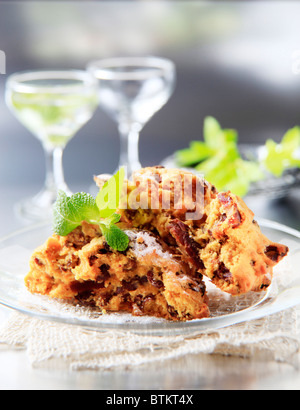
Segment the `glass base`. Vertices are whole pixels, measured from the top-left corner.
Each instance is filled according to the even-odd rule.
[[[45,189],[32,198],[28,198],[15,205],[15,210],[18,216],[28,221],[48,221],[52,219],[53,213],[53,205],[57,198],[57,193],[54,191],[50,191]],[[68,196],[72,194],[70,190],[68,188],[64,189]]]

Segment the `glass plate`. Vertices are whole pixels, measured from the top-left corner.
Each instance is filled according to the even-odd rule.
[[[135,317],[129,314],[116,313],[102,314],[96,309],[89,308],[48,298],[49,297],[30,294],[24,286],[24,278],[28,271],[28,264],[31,254],[35,248],[43,243],[51,234],[51,229],[47,223],[31,226],[0,239],[0,304],[31,316],[52,321],[81,326],[90,329],[101,331],[116,329],[123,331],[130,331],[141,334],[169,335],[184,334],[190,335],[210,331],[242,322],[260,318],[300,304],[300,232],[274,222],[266,220],[258,220],[264,233],[272,240],[283,243],[290,247],[290,253],[275,269],[273,281],[267,292],[261,293],[251,292],[243,296],[233,297],[219,290],[207,281],[207,289],[210,302],[211,317],[184,322],[174,322],[148,317]]]

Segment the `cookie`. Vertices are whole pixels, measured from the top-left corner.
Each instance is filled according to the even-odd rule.
[[[183,261],[180,255],[173,255],[166,245],[162,245],[159,239],[149,232],[141,230],[125,230],[130,240],[128,249],[124,252],[119,252],[110,248],[96,226],[83,223],[81,227],[76,228],[73,232],[65,237],[54,235],[33,253],[30,263],[30,271],[24,280],[29,292],[69,301],[76,301],[81,304],[97,307],[103,312],[128,312],[136,316],[152,316],[174,321],[182,321],[199,318],[208,317],[209,313],[205,285],[200,274]]]
[[[129,198],[133,191],[139,196],[142,207],[136,209],[130,208],[130,200],[127,204],[129,209],[120,209],[124,226],[150,230],[157,233],[164,242],[178,251],[189,265],[208,278],[222,290],[233,295],[238,295],[253,291],[265,290],[271,283],[274,266],[288,254],[287,246],[269,240],[262,232],[251,211],[242,199],[229,192],[220,193],[210,184],[202,178],[190,172],[176,169],[168,170],[160,167],[144,168],[133,175],[133,181],[129,183]],[[169,207],[165,206],[161,198],[170,198]],[[150,204],[157,203],[158,199],[159,205],[152,209]]]

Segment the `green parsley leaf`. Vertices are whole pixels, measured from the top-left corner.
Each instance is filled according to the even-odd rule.
[[[266,179],[266,171],[280,178],[285,170],[293,168],[300,168],[300,126],[296,126],[288,130],[284,135],[280,143],[277,143],[272,139],[267,140],[264,147],[264,156],[256,161],[244,160],[241,156],[238,149],[238,135],[236,131],[232,129],[222,129],[218,121],[212,117],[206,117],[204,121],[203,132],[203,141],[194,141],[190,142],[189,147],[175,152],[175,159],[178,166],[183,167],[195,167],[198,172],[202,172],[207,180],[217,187],[218,190],[229,190],[239,196],[244,196],[248,193],[251,183]]]
[[[277,143],[271,139],[267,140],[265,145],[266,153],[263,163],[267,170],[279,178],[287,168],[300,167],[300,160],[296,157],[297,151],[300,147],[300,127],[296,126],[288,130],[283,137],[280,143]]]
[[[204,122],[203,131],[203,136],[204,140],[208,147],[212,148],[215,151],[224,145],[232,143],[237,143],[237,132],[232,129],[222,129],[218,121],[214,118],[209,116],[205,118]]]
[[[179,166],[187,167],[191,167],[196,165],[200,162],[207,159],[214,154],[215,150],[211,148],[205,143],[201,141],[191,141],[189,148],[184,149],[180,150],[175,153],[176,161]]]
[[[232,129],[222,129],[218,121],[212,117],[206,117],[204,121],[203,132],[203,141],[192,141],[187,149],[180,150],[175,153],[175,158],[178,165],[184,167],[195,167],[197,171],[203,173],[204,177],[219,190],[229,190],[237,195],[242,196],[246,195],[252,182],[262,179],[264,175],[258,162],[242,160],[238,147],[238,135],[236,131]]]

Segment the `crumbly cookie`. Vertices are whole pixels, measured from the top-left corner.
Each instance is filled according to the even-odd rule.
[[[224,291],[234,295],[263,290],[271,283],[273,268],[289,252],[286,246],[273,242],[263,235],[251,211],[242,199],[229,192],[220,193],[204,179],[189,172],[176,169],[168,170],[161,167],[145,168],[134,174],[132,181],[128,183],[128,192],[118,211],[121,215],[119,226],[124,229],[130,240],[128,249],[121,253],[109,247],[98,226],[84,222],[66,237],[54,235],[33,253],[30,263],[30,271],[24,281],[30,292],[98,307],[104,312],[126,311],[136,315],[149,315],[175,321],[204,318],[209,316],[208,302],[203,276],[207,276],[214,284]]]
[[[190,266],[207,277],[222,290],[236,296],[251,291],[258,291],[263,290],[270,285],[274,267],[288,252],[288,248],[281,244],[275,243],[264,236],[254,218],[254,214],[246,205],[242,199],[229,192],[219,194],[216,189],[202,178],[189,172],[176,169],[170,170],[159,167],[143,168],[133,175],[133,180],[129,185],[129,197],[135,192],[142,206],[136,209],[131,209],[129,200],[128,205],[129,209],[120,209],[124,226],[150,230],[157,233],[167,245],[174,248],[174,252],[179,252]],[[170,208],[165,207],[162,200],[165,196],[170,198]],[[160,205],[154,209],[150,208],[152,203]],[[188,194],[184,195],[185,188]]]
[[[126,232],[130,239],[129,248],[124,252],[119,252],[110,248],[96,226],[85,223],[64,238],[54,235],[48,239],[46,243],[37,249],[32,256],[30,263],[30,271],[25,279],[25,283],[30,292],[70,301],[76,300],[80,303],[98,307],[104,312],[114,312],[125,311],[137,315],[147,315],[163,318],[174,321],[208,317],[209,313],[205,291],[205,285],[200,274],[182,260],[181,255],[172,255],[166,244],[162,246],[158,238],[149,232],[141,230],[127,230]]]

